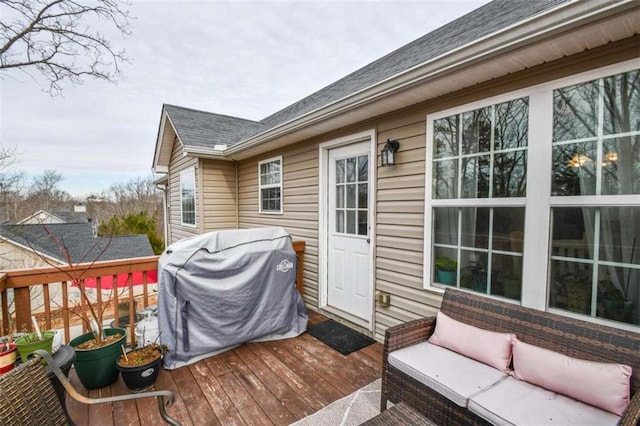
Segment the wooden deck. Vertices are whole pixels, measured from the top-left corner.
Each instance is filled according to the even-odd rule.
[[[170,389],[176,394],[176,404],[167,411],[183,425],[287,425],[313,413],[381,377],[382,345],[377,343],[345,356],[327,346],[305,332],[297,338],[270,342],[245,344],[233,350],[172,371],[161,370],[155,389]],[[76,425],[163,425],[155,398],[111,404],[103,404],[90,407],[78,403],[67,397],[67,408]],[[129,393],[121,379],[109,387],[88,392],[83,388],[72,369],[70,376],[76,388],[93,397],[115,395]],[[327,318],[310,310],[310,324]]]

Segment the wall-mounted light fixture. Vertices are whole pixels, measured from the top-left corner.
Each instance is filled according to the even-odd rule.
[[[395,154],[398,150],[400,146],[398,140],[392,140],[388,139],[385,145],[382,150],[381,155],[381,165],[384,167],[393,166],[395,163]]]

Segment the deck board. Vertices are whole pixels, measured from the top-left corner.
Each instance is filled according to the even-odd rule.
[[[168,389],[176,393],[176,403],[167,412],[184,425],[287,425],[313,413],[380,377],[382,357],[382,345],[378,343],[344,356],[306,333],[296,338],[266,342],[245,344],[227,352],[172,371],[161,370],[155,389]],[[89,408],[67,397],[67,408],[77,425],[114,425],[141,426],[162,424],[155,399],[148,399],[97,405]],[[121,379],[106,389],[88,391],[83,388],[72,369],[70,377],[74,386],[84,394],[96,397],[129,393]],[[325,317],[310,310],[309,324],[322,321]]]

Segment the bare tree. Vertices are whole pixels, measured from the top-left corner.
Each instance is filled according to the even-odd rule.
[[[69,0],[0,0],[0,70],[19,69],[33,78],[37,74],[44,78],[49,88],[45,90],[52,95],[60,94],[62,90],[62,81],[69,81],[73,84],[81,84],[86,76],[113,82],[120,74],[120,64],[127,61],[125,51],[115,49],[110,42],[95,26],[100,21],[106,21],[123,35],[130,35],[130,22],[131,16],[128,10],[129,3],[121,0],[73,1]]]

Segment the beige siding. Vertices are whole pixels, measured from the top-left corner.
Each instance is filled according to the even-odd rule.
[[[412,319],[434,314],[440,305],[441,297],[437,292],[423,290],[423,261],[425,194],[425,158],[427,146],[426,135],[426,115],[438,111],[624,60],[637,56],[638,37],[553,62],[419,104],[383,117],[373,118],[364,123],[312,140],[300,141],[294,145],[253,158],[241,161],[238,165],[238,227],[243,228],[266,226],[283,226],[294,238],[306,241],[304,280],[304,301],[311,306],[318,306],[318,143],[376,128],[378,166],[380,150],[388,138],[399,140],[398,165],[388,168],[376,167],[376,193],[375,288],[391,294],[391,306],[384,308],[376,306],[374,332],[376,339],[382,340],[387,327]],[[257,165],[258,161],[282,154],[284,171],[283,215],[258,214]]]
[[[169,177],[168,193],[167,195],[170,208],[169,230],[168,237],[169,241],[167,245],[187,237],[199,234],[201,233],[201,218],[198,213],[200,208],[199,191],[200,186],[198,184],[200,177],[200,173],[197,159],[183,156],[183,150],[180,142],[175,137],[169,168],[170,172]],[[196,185],[196,227],[182,225],[181,214],[180,177],[180,173],[191,167],[195,167]]]
[[[239,183],[239,228],[274,226],[282,226],[296,239],[304,240],[306,244],[304,263],[304,300],[312,306],[317,306],[318,225],[318,142],[309,141],[286,149],[284,152],[271,153],[239,163],[238,167]],[[283,169],[283,214],[259,214],[258,209],[258,162],[272,157],[275,155],[282,155]]]
[[[233,229],[237,228],[236,189],[236,163],[229,161],[207,160],[201,160],[202,180],[202,194],[200,208],[203,219],[203,227],[205,232],[227,229]]]
[[[378,124],[379,153],[387,139],[397,139],[401,145],[397,157],[398,163],[395,167],[378,168],[377,179],[375,282],[376,290],[391,293],[391,306],[384,308],[376,306],[375,323],[375,338],[383,341],[386,328],[393,325],[433,313],[437,309],[439,298],[423,290],[423,262],[425,155],[425,131],[426,127],[425,114],[423,110],[393,117]]]

